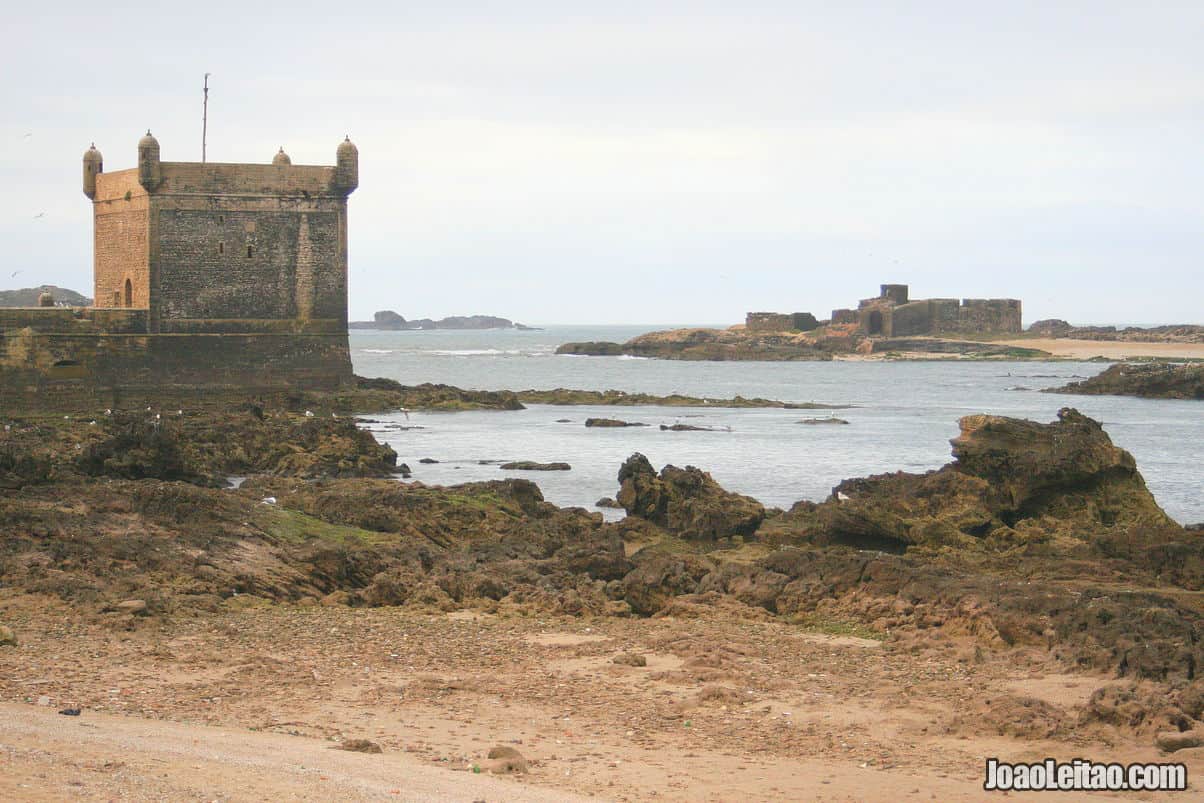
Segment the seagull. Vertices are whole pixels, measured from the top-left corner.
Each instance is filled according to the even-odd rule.
[[[397,409],[403,413],[407,421],[408,421],[410,417],[408,408],[401,407]]]
[[[261,503],[263,504],[274,505],[278,502],[275,496],[268,496],[263,499]]]
[[[314,417],[314,413],[310,410],[306,410],[304,415],[308,418],[310,418]]]
[[[33,216],[34,219],[39,219],[45,217],[47,213],[45,212],[41,212]]]
[[[837,500],[841,502],[850,500],[852,498],[842,492],[838,491],[836,495]]]
[[[23,272],[23,268],[15,271],[11,274],[10,278],[15,277],[19,274]]]

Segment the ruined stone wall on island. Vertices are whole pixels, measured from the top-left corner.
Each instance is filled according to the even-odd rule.
[[[793,326],[790,314],[766,312],[748,312],[746,316],[745,330],[752,332],[774,332],[789,331]]]
[[[819,323],[815,316],[808,312],[783,313],[763,312],[748,312],[746,316],[745,329],[751,332],[773,332],[810,331],[818,327]]]
[[[963,299],[960,309],[958,326],[960,331],[970,333],[1018,333],[1022,331],[1021,301],[1016,299]]]

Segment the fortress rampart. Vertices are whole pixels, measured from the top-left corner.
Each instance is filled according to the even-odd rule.
[[[871,336],[893,337],[927,335],[936,336],[966,334],[995,334],[1018,333],[1022,331],[1021,301],[1014,299],[954,299],[946,298],[909,300],[909,286],[901,284],[883,284],[877,297],[861,300],[857,309],[833,309],[829,323],[840,325],[855,324],[861,333]],[[789,331],[805,331],[816,328],[818,322],[808,313],[785,313],[755,312],[746,315],[746,330],[758,332]]]

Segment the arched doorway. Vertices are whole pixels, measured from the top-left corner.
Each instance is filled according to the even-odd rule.
[[[132,284],[131,280],[127,278],[125,281],[124,286],[123,300],[124,302],[123,306],[129,308],[133,306],[132,289]]]
[[[875,310],[870,313],[869,318],[868,327],[870,335],[881,334],[883,329],[883,317],[881,311]]]

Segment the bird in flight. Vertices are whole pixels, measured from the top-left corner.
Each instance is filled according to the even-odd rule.
[[[39,219],[45,217],[47,213],[45,212],[41,212],[35,215],[34,214],[34,219]]]
[[[12,278],[23,272],[23,269],[18,269],[11,274],[10,278]]]

